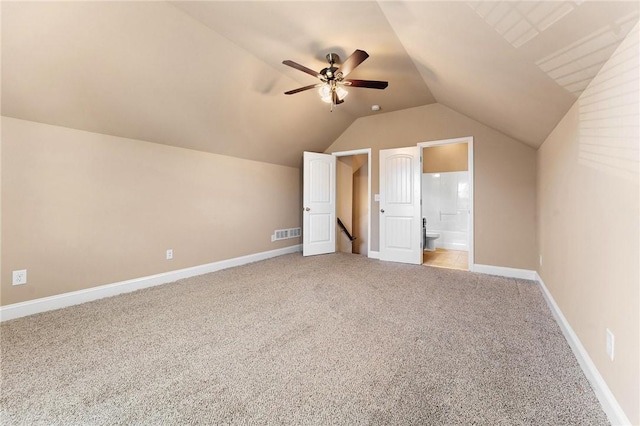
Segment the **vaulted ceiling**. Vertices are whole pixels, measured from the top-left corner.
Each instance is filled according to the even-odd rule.
[[[90,131],[291,166],[299,166],[302,150],[324,151],[356,118],[438,102],[531,146],[539,146],[638,20],[639,2],[594,1],[536,2],[379,1],[335,2],[202,1],[186,2],[2,2],[2,115]],[[315,83],[314,77],[281,64],[286,58],[318,71],[326,66],[325,55],[331,51],[346,59],[356,49],[366,50],[371,56],[348,77],[390,81],[387,90],[351,88],[345,102],[331,112],[314,89],[287,97],[285,91]],[[372,104],[381,105],[382,111],[372,112]]]

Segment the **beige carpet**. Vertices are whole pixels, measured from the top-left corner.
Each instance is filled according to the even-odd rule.
[[[381,262],[356,255],[338,254],[307,258],[294,254],[112,298],[3,323],[1,327],[2,388],[0,402],[2,424],[388,424],[593,425],[607,424],[606,418],[535,283],[443,269]]]

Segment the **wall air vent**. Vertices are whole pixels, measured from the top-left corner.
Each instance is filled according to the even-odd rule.
[[[283,229],[279,230],[275,230],[273,235],[271,237],[271,241],[275,241],[287,239],[301,237],[301,228],[299,227],[297,228]]]

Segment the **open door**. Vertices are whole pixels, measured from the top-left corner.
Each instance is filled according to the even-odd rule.
[[[380,150],[380,260],[416,264],[422,264],[421,229],[421,181],[420,148],[416,147]]]
[[[336,172],[336,158],[332,155],[308,152],[304,152],[303,160],[303,255],[307,256],[336,252],[336,184],[335,180]]]

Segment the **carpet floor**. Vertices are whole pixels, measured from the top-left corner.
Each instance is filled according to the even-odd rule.
[[[0,413],[2,424],[378,424],[603,425],[608,421],[535,283],[454,270],[381,262],[357,255],[335,254],[306,258],[293,254],[93,302],[6,322],[1,325],[1,372]]]

